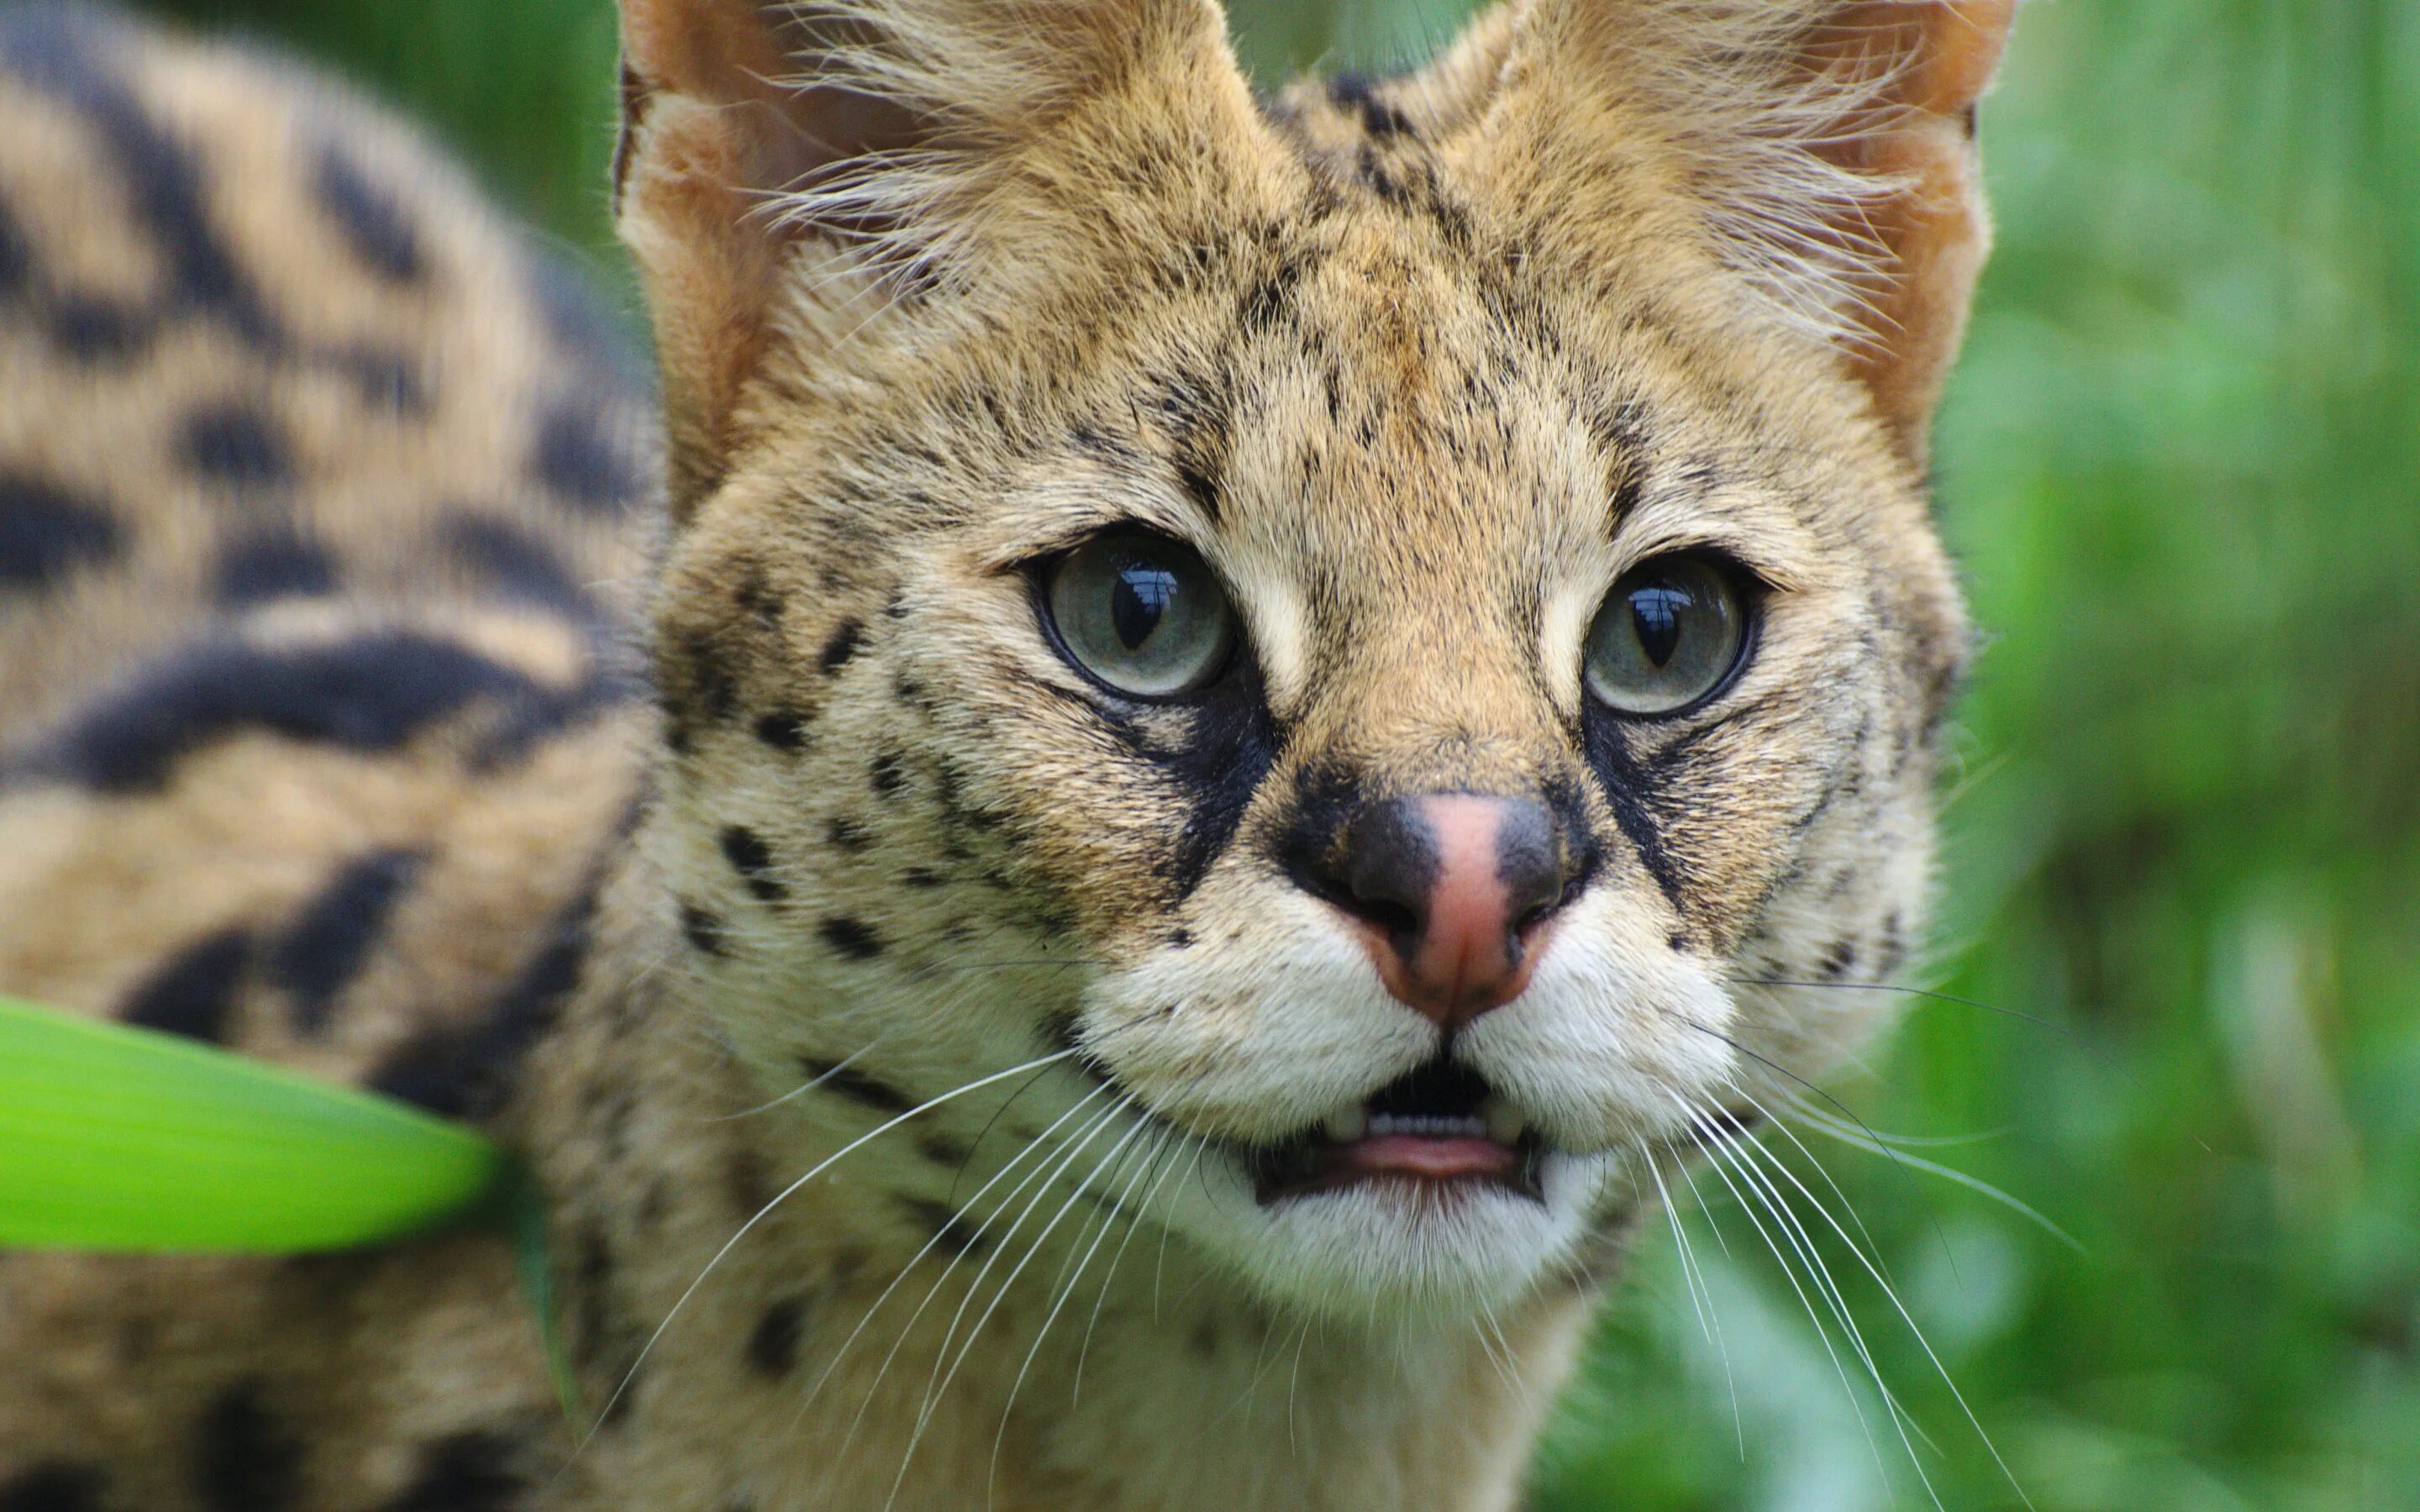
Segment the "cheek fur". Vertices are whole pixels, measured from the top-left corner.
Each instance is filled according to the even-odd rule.
[[[1681,1103],[1701,1104],[1735,1072],[1737,1057],[1729,1040],[1736,1017],[1732,998],[1701,958],[1676,946],[1656,918],[1661,910],[1607,887],[1587,894],[1561,926],[1521,997],[1479,1020],[1466,1031],[1464,1055],[1491,1083],[1517,1100],[1558,1146],[1584,1152],[1609,1149],[1666,1134],[1682,1121]]]
[[[1288,1134],[1421,1062],[1435,1050],[1432,1026],[1387,995],[1367,955],[1317,903],[1271,880],[1251,887],[1273,891],[1253,901],[1220,896],[1190,930],[1191,944],[1157,949],[1134,966],[1101,978],[1087,996],[1082,1039],[1125,1086],[1160,1115],[1198,1131],[1232,1138],[1268,1139]]]

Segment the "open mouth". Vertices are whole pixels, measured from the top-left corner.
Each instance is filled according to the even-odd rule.
[[[1495,1095],[1481,1076],[1466,1068],[1438,1059],[1381,1089],[1357,1109],[1337,1115],[1293,1138],[1254,1151],[1250,1163],[1261,1204],[1374,1181],[1402,1181],[1435,1187],[1487,1185],[1541,1200],[1538,1171],[1542,1148],[1515,1109]]]

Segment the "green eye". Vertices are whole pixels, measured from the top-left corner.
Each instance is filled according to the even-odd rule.
[[[1633,570],[1615,586],[1591,625],[1585,645],[1585,673],[1590,691],[1619,713],[1647,716],[1671,713],[1701,701],[1723,683],[1740,658],[1745,639],[1746,616],[1739,594],[1722,570],[1699,559],[1676,556],[1655,560]]]
[[[1142,698],[1167,698],[1191,691],[1209,682],[1225,665],[1234,640],[1234,615],[1212,571],[1193,549],[1163,537],[1129,531],[1096,537],[1069,553],[1052,568],[1044,586],[1047,609],[1065,652],[1083,670],[1118,691]]]

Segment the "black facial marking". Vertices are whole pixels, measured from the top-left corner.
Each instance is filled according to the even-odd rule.
[[[773,858],[769,848],[758,835],[744,826],[733,825],[723,829],[720,838],[721,849],[727,861],[741,876],[751,892],[761,902],[775,903],[786,897],[786,887],[773,873]]]
[[[234,488],[274,488],[291,483],[295,465],[282,427],[272,417],[251,408],[230,404],[204,408],[188,415],[179,429],[177,450],[184,467],[211,483]]]
[[[427,859],[426,853],[400,849],[373,852],[345,864],[269,949],[269,979],[287,991],[293,998],[297,1026],[310,1034],[322,1028],[336,999],[374,953],[393,911]]]
[[[827,640],[817,658],[820,670],[828,675],[837,672],[855,656],[861,645],[863,626],[856,619],[841,621]]]
[[[1592,712],[1583,728],[1587,757],[1597,774],[1615,820],[1643,867],[1676,911],[1685,911],[1685,878],[1678,861],[1667,848],[1655,805],[1661,784],[1654,773],[1634,759],[1615,720]]]
[[[944,1204],[912,1197],[901,1197],[900,1203],[912,1218],[933,1234],[937,1250],[953,1258],[979,1253],[983,1242],[980,1234],[965,1222],[964,1216]]]
[[[802,1300],[794,1298],[780,1301],[768,1307],[752,1332],[745,1350],[747,1363],[760,1374],[775,1378],[785,1376],[795,1367],[804,1323],[805,1309]]]
[[[693,903],[683,901],[678,906],[680,927],[684,936],[693,948],[706,955],[720,957],[725,953],[725,928],[723,920],[717,915]]]
[[[124,532],[116,517],[100,503],[27,476],[0,474],[0,591],[43,589],[81,567],[107,563],[119,555],[124,546]]]
[[[425,258],[417,233],[398,204],[383,187],[367,177],[347,153],[332,144],[322,148],[313,182],[315,193],[356,257],[372,271],[394,283],[416,282],[425,272]]]
[[[38,757],[34,769],[115,794],[158,788],[184,755],[250,728],[367,753],[392,749],[479,699],[496,699],[509,714],[517,705],[552,704],[559,697],[524,674],[454,641],[415,632],[383,628],[321,646],[271,647],[230,639],[204,642],[153,662],[117,691],[98,699]]]
[[[94,1465],[55,1461],[38,1465],[0,1482],[0,1512],[101,1512],[105,1481],[101,1471]]]
[[[196,1423],[196,1489],[203,1504],[216,1512],[273,1512],[297,1504],[304,1447],[288,1426],[279,1422],[267,1407],[262,1382],[245,1380],[219,1396]]]
[[[287,525],[273,525],[240,533],[223,546],[212,572],[212,599],[227,609],[242,609],[283,598],[322,596],[334,591],[339,580],[335,562],[326,548]]]
[[[628,448],[606,430],[602,414],[588,399],[568,396],[551,405],[541,418],[534,443],[532,470],[539,481],[573,506],[593,513],[613,513],[637,497],[642,486]]]
[[[593,875],[580,895],[554,917],[544,940],[480,1018],[470,1025],[427,1030],[408,1041],[369,1077],[368,1086],[445,1117],[474,1119],[491,1116],[507,1098],[523,1055],[555,1022],[564,1004],[579,984],[592,941],[592,930],[601,879]],[[622,837],[616,836],[610,847],[618,851]]]
[[[171,309],[216,316],[255,346],[274,346],[282,338],[255,289],[216,237],[207,205],[204,176],[190,154],[151,120],[124,82],[103,60],[133,54],[115,39],[127,35],[122,23],[77,8],[24,6],[0,15],[0,67],[78,111],[117,160],[136,214],[163,254],[169,275],[163,301]]]
[[[535,1484],[520,1443],[498,1432],[471,1430],[431,1441],[421,1447],[412,1479],[397,1496],[384,1504],[380,1512],[515,1512]]]
[[[441,545],[451,556],[478,574],[504,595],[583,621],[596,617],[598,607],[550,543],[519,526],[492,517],[456,514],[443,521],[439,532]]]
[[[1185,825],[1170,849],[1165,869],[1178,898],[1189,895],[1233,836],[1245,811],[1275,760],[1280,740],[1267,712],[1254,657],[1239,654],[1231,669],[1181,713],[1158,713],[1147,720],[1123,708],[1087,702],[1089,710],[1139,756],[1149,762],[1176,787],[1188,806]]]
[[[878,1114],[896,1115],[917,1105],[907,1094],[882,1081],[849,1065],[813,1058],[801,1058],[799,1065],[803,1075],[821,1089],[849,1099]]]
[[[861,920],[843,916],[825,919],[819,932],[826,942],[838,952],[854,960],[868,960],[880,956],[886,949],[884,941]]]
[[[836,848],[847,854],[862,854],[874,845],[874,835],[862,825],[850,819],[836,817],[830,822],[827,832],[829,841]]]
[[[127,996],[118,1016],[128,1025],[171,1033],[210,1043],[225,1042],[228,1018],[253,955],[254,939],[248,931],[230,927],[206,936],[178,952]]]

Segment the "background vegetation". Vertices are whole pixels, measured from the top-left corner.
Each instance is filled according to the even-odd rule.
[[[1917,1011],[1893,1051],[1838,1095],[1876,1128],[1949,1144],[1918,1152],[2012,1193],[2077,1238],[2081,1250],[1964,1187],[1845,1147],[1820,1148],[1919,1323],[2035,1506],[2047,1511],[2420,1508],[2420,7],[2384,0],[2069,0],[2033,5],[1983,125],[2003,238],[1940,439],[1942,513],[1992,640],[1964,709],[1945,923],[1928,983],[2044,1021],[1937,1002]],[[1870,1390],[1858,1394],[1869,1438],[1807,1312],[1738,1206],[1717,1190],[1690,1225],[1722,1334],[1701,1330],[1668,1233],[1618,1300],[1540,1466],[1537,1505],[1558,1511],[1752,1508],[1804,1512],[1930,1504]],[[617,281],[599,191],[611,136],[612,0],[159,0],[156,8],[287,37],[386,94],[469,153],[494,187]],[[1838,1245],[1826,1255],[1882,1370],[1923,1428],[1914,1455],[1950,1508],[2013,1507],[2019,1499],[1881,1291]],[[1319,56],[1386,64],[1458,20],[1459,0],[1250,0],[1237,8],[1249,54],[1265,75]]]

